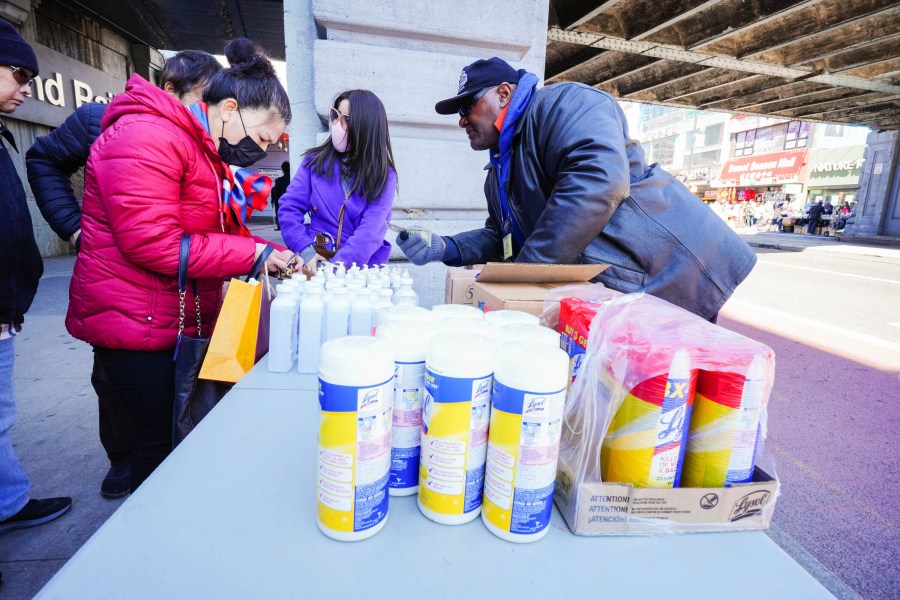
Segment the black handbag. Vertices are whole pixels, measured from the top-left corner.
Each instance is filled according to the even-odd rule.
[[[232,384],[217,381],[201,380],[198,376],[210,342],[210,337],[203,337],[199,295],[196,281],[191,281],[194,297],[197,326],[197,337],[185,336],[185,303],[188,275],[190,235],[183,235],[181,239],[178,278],[179,300],[179,328],[174,357],[175,363],[175,395],[173,411],[173,429],[172,444],[174,449],[185,438],[231,388]]]
[[[175,365],[175,396],[173,408],[173,432],[172,441],[173,449],[179,444],[233,387],[231,383],[202,379],[198,378],[210,341],[210,337],[203,337],[199,294],[196,280],[191,281],[193,291],[197,326],[197,336],[193,337],[185,335],[185,302],[188,279],[189,256],[191,235],[183,235],[181,239],[179,258],[178,280],[179,298],[179,327],[174,357]],[[247,279],[255,275],[263,268],[268,257],[274,249],[268,245],[256,260]]]

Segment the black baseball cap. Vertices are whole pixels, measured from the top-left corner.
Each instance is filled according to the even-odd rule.
[[[459,80],[457,95],[439,102],[435,106],[436,113],[447,115],[457,113],[461,105],[470,97],[485,88],[496,86],[504,83],[517,84],[521,76],[525,74],[525,70],[516,70],[505,61],[497,57],[482,59],[468,65],[462,69]]]

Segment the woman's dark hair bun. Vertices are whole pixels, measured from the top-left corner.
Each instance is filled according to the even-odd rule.
[[[290,122],[292,113],[288,96],[278,79],[274,68],[263,48],[246,38],[239,38],[232,41],[226,46],[225,51],[230,67],[219,72],[212,78],[203,91],[203,101],[210,105],[218,103],[230,98],[236,99],[241,108],[270,110],[278,114],[286,124]]]
[[[247,38],[237,38],[229,43],[225,48],[225,55],[230,65],[230,69],[238,76],[258,78],[276,77],[275,70],[264,49]]]

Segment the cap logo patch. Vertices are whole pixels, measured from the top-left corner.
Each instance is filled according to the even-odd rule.
[[[460,75],[457,94],[461,94],[466,83],[468,79],[466,71],[462,70]]]

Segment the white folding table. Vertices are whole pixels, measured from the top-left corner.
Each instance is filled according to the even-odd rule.
[[[644,598],[687,599],[832,598],[827,591],[762,532],[691,534],[654,537],[582,537],[571,534],[555,507],[550,531],[544,539],[526,546],[505,542],[490,534],[479,519],[462,526],[442,526],[425,519],[417,509],[415,497],[391,498],[389,520],[382,531],[364,542],[343,543],[330,540],[317,529],[315,492],[317,405],[315,376],[267,373],[264,358],[135,493],[106,522],[39,593],[37,598],[147,599],[208,598],[422,599],[515,598]]]

